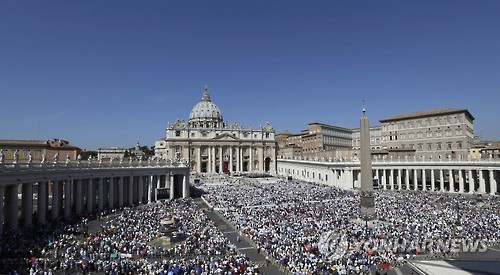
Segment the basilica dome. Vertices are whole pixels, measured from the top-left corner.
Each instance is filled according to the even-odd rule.
[[[200,128],[214,128],[223,126],[223,120],[222,115],[217,105],[212,102],[209,95],[207,87],[205,89],[201,101],[195,105],[191,111],[189,118],[189,123],[191,127]]]

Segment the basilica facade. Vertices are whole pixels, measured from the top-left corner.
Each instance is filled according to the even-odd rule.
[[[191,172],[206,173],[224,173],[231,174],[248,172],[263,173],[276,173],[276,152],[275,129],[268,123],[260,126],[256,129],[244,128],[241,124],[235,123],[228,125],[224,122],[222,114],[216,104],[212,101],[206,87],[201,100],[192,108],[188,122],[179,119],[174,123],[168,123],[166,130],[166,138],[155,141],[155,157],[183,163],[190,166]]]

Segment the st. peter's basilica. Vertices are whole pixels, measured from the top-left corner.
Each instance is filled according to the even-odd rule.
[[[276,152],[275,129],[268,123],[261,125],[258,129],[244,128],[241,124],[235,123],[228,125],[223,121],[223,116],[216,104],[212,102],[206,87],[202,99],[192,109],[187,123],[183,120],[178,120],[173,124],[169,122],[166,129],[166,138],[155,141],[155,155],[160,158],[174,161],[175,160],[189,164],[192,172],[205,173],[226,173],[231,174],[245,172],[253,172],[260,173],[265,172],[276,173]]]

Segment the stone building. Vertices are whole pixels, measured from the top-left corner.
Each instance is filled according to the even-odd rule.
[[[62,160],[68,157],[73,160],[75,160],[81,151],[81,149],[70,144],[68,141],[59,139],[52,139],[50,140],[0,140],[0,149],[2,150],[3,156],[5,161],[10,161],[14,159],[16,154],[20,162],[27,162],[31,159],[34,162],[40,162],[45,155],[46,161],[51,160],[55,157]]]
[[[275,139],[275,130],[269,123],[259,126],[256,130],[251,127],[245,129],[241,124],[235,123],[229,125],[224,122],[222,114],[216,104],[212,101],[206,87],[201,100],[192,108],[188,122],[181,120],[168,124],[166,130],[166,137],[155,141],[155,156],[163,159],[178,160],[188,163],[192,172],[205,173],[226,173],[231,174],[245,172],[276,172],[276,155],[277,145]]]
[[[383,149],[387,150],[390,156],[395,157],[413,158],[420,159],[424,158],[439,159],[467,159],[469,156],[471,145],[474,138],[473,125],[474,118],[467,109],[453,109],[445,108],[443,109],[425,111],[396,115],[389,118],[380,120],[381,126],[382,143]]]

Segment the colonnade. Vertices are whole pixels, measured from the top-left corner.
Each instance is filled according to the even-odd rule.
[[[483,193],[496,194],[498,190],[498,184],[500,181],[500,169],[472,169],[469,167],[426,167],[419,168],[415,167],[399,167],[390,169],[374,169],[374,178],[378,183],[378,187],[382,189],[403,190],[410,190],[443,191],[463,193]]]
[[[500,179],[500,162],[461,162],[455,163],[433,162],[428,161],[421,163],[372,163],[372,168],[374,184],[380,189],[397,190],[405,190],[465,193],[475,193],[496,195],[499,191]],[[282,159],[278,161],[278,175],[306,181],[323,183],[345,189],[359,188],[360,178],[360,171],[359,162],[336,162],[338,163],[315,161]]]
[[[37,171],[24,171],[24,173],[0,173],[0,235],[4,226],[16,230],[19,226],[30,227],[36,224],[42,224],[60,218],[69,219],[74,215],[85,214],[112,208],[131,207],[154,202],[159,199],[157,189],[161,188],[168,189],[170,200],[179,197],[189,197],[189,168],[178,168],[168,170],[164,168],[145,169],[135,168],[118,169],[112,172],[107,169],[94,169],[86,171],[66,171],[62,173],[58,171],[45,171],[41,173]]]

